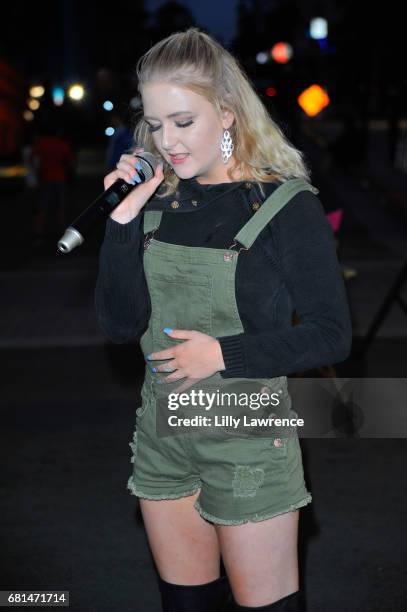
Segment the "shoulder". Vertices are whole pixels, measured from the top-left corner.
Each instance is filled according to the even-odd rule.
[[[334,237],[333,232],[322,203],[319,197],[307,189],[299,192],[290,199],[274,218],[271,223],[271,228],[277,235],[277,241],[279,246],[279,250],[281,257],[286,252],[306,249],[310,251],[318,251],[327,247],[331,248],[334,243]]]
[[[273,218],[269,223],[273,225],[278,225],[282,223],[287,227],[294,225],[298,226],[299,223],[307,223],[324,222],[326,218],[326,213],[323,205],[320,199],[317,195],[318,191],[311,183],[306,183],[312,187],[312,190],[306,188],[302,189],[291,196],[283,207]],[[262,182],[261,186],[263,190],[262,198],[263,202],[277,191],[279,187],[283,187],[285,183],[277,182]],[[256,190],[260,197],[260,189],[257,184]]]
[[[306,224],[324,221],[325,219],[325,211],[322,203],[319,197],[311,191],[307,190],[302,190],[294,195],[281,210],[276,216],[280,222],[284,222],[286,224],[293,224],[306,223]]]
[[[319,245],[333,242],[333,233],[323,205],[317,194],[318,190],[314,188],[313,192],[305,187],[291,196],[285,204],[268,223],[264,235],[264,245],[267,250],[273,250],[283,257],[285,253],[292,250],[302,250],[306,248],[315,248]],[[277,188],[285,183],[261,183],[266,195],[263,197],[263,201],[275,192]]]

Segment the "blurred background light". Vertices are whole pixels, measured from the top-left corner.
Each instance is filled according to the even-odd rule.
[[[274,61],[278,63],[284,64],[288,62],[292,58],[293,52],[292,46],[289,44],[284,42],[281,42],[274,44],[271,50],[271,56]]]
[[[43,96],[45,92],[45,90],[43,86],[39,85],[35,85],[31,87],[30,88],[29,93],[31,97],[35,98],[39,98]]]
[[[327,38],[328,34],[328,21],[324,18],[318,17],[312,19],[310,23],[310,37],[316,40]]]
[[[259,52],[256,56],[256,59],[257,63],[262,64],[266,64],[269,59],[269,57],[267,53],[263,52]]]
[[[23,177],[27,175],[27,170],[24,166],[20,165],[13,165],[15,166],[0,167],[0,177],[3,178],[10,178]]]
[[[111,136],[113,135],[115,131],[113,127],[107,127],[105,131],[105,135],[110,137]]]
[[[62,105],[64,101],[65,93],[63,88],[59,86],[53,87],[52,94],[53,101],[55,106],[60,106]]]
[[[311,117],[315,116],[321,112],[324,108],[330,104],[330,100],[325,90],[323,89],[317,84],[313,84],[301,93],[297,100],[299,105],[304,111],[307,115]]]
[[[34,99],[29,99],[27,103],[28,106],[30,110],[34,111],[38,109],[40,105],[40,103],[38,100]]]
[[[23,118],[27,121],[32,121],[34,118],[34,114],[29,110],[25,110],[23,113]]]
[[[265,92],[268,97],[272,97],[276,96],[276,89],[274,87],[270,86],[269,88],[268,86]]]
[[[78,84],[73,84],[75,85],[70,86],[68,90],[68,95],[72,100],[79,101],[83,99],[85,93],[84,88],[82,85]]]
[[[111,111],[114,107],[113,103],[109,100],[106,100],[103,104],[103,108],[107,111]]]

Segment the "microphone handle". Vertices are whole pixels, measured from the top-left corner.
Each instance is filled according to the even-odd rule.
[[[84,242],[84,236],[89,228],[107,217],[137,185],[132,185],[121,179],[117,179],[110,187],[90,204],[69,226],[66,230],[63,236],[58,242],[58,249],[63,253],[69,252]],[[146,180],[143,171],[139,169],[138,173],[143,183]]]

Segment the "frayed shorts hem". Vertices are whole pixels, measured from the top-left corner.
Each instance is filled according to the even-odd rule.
[[[154,494],[152,493],[146,492],[138,488],[134,482],[133,475],[128,479],[127,488],[131,494],[145,499],[156,500],[172,499],[176,499],[188,496],[193,494],[199,490],[202,484],[197,483],[192,487],[184,491],[173,493]]]
[[[204,519],[216,524],[223,525],[239,525],[251,522],[259,522],[281,514],[294,511],[312,502],[312,495],[308,494],[306,497],[299,501],[277,511],[260,514],[254,514],[253,516],[241,519],[224,519],[207,512],[202,508],[198,500],[194,503],[194,507]]]

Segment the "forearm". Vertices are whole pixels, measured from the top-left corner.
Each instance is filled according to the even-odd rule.
[[[98,322],[102,330],[113,342],[122,343],[132,340],[138,340],[146,330],[151,311],[150,300],[142,263],[143,245],[140,227],[140,214],[129,223],[121,224],[109,218],[106,223],[105,237],[100,250],[99,259],[99,269],[95,291],[95,309]]]
[[[221,372],[221,376],[225,378],[237,377],[252,378],[271,378],[309,370],[327,365],[331,365],[345,360],[350,353],[352,337],[350,320],[345,310],[340,320],[333,321],[322,317],[319,321],[300,323],[295,326],[277,331],[251,335],[246,333],[218,338],[220,344],[225,365],[225,370]]]

